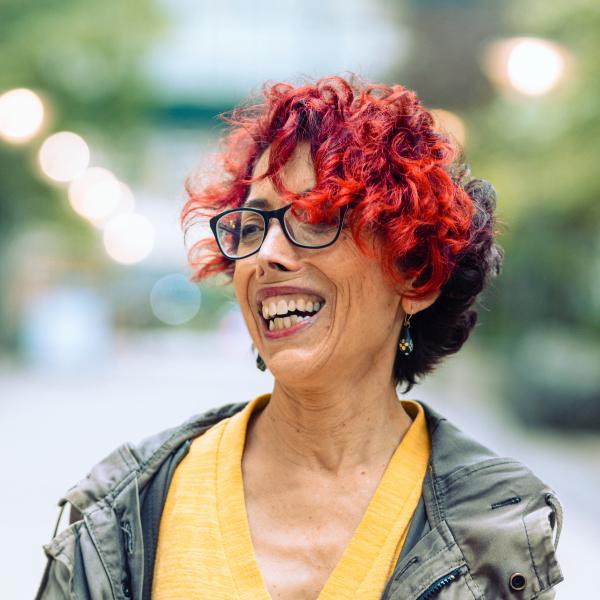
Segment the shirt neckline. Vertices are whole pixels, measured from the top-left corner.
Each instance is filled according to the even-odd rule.
[[[338,562],[326,581],[316,600],[337,600],[341,589],[347,592],[350,599],[365,579],[388,536],[394,523],[415,491],[415,486],[422,487],[422,480],[407,461],[426,463],[429,455],[429,448],[417,442],[422,438],[426,425],[423,408],[415,400],[399,400],[413,421],[395,450],[358,526]],[[217,511],[225,552],[238,597],[256,600],[272,600],[259,567],[252,541],[246,508],[242,472],[242,460],[248,424],[251,415],[268,403],[271,394],[263,394],[252,401],[241,411],[230,418],[223,431],[217,454]]]

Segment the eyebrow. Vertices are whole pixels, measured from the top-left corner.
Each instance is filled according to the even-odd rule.
[[[252,198],[245,201],[242,205],[242,207],[249,207],[262,208],[269,207],[270,203],[267,199],[258,197],[259,198]],[[300,194],[305,194],[311,191],[311,189],[306,189]]]
[[[246,200],[242,205],[242,207],[247,207],[264,208],[268,206],[269,206],[269,203],[266,199],[262,198],[251,198],[253,199]]]

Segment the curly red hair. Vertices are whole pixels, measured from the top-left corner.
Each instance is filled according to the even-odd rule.
[[[288,199],[305,209],[315,218],[347,204],[350,208],[346,218],[360,251],[369,252],[363,234],[368,231],[380,234],[382,241],[383,270],[396,282],[415,278],[409,297],[420,298],[439,289],[448,281],[461,253],[469,246],[472,235],[473,201],[451,176],[449,167],[459,158],[460,150],[454,141],[435,127],[432,115],[420,103],[416,94],[400,85],[389,86],[346,80],[340,77],[327,77],[312,83],[297,86],[280,82],[263,88],[263,102],[234,109],[225,119],[230,128],[224,139],[224,151],[221,156],[223,173],[218,182],[196,189],[192,178],[186,184],[188,198],[182,212],[182,224],[185,230],[198,221],[243,203],[251,183],[254,165],[267,147],[271,148],[268,170],[262,177],[270,177],[277,189]],[[285,190],[278,175],[299,141],[309,141],[316,175],[316,185],[310,192],[300,195]],[[203,239],[189,249],[189,259],[196,281],[221,271],[232,275],[233,263],[221,255],[214,240]]]

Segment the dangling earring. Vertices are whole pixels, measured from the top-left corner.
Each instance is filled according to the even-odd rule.
[[[264,372],[266,369],[266,365],[260,354],[257,354],[256,363],[256,365],[259,370]]]
[[[266,369],[266,365],[264,361],[258,352],[256,347],[253,343],[251,346],[251,351],[253,354],[255,350],[257,351],[256,360],[256,366],[259,370],[264,372]]]
[[[403,355],[406,356],[410,355],[413,350],[414,346],[412,337],[410,333],[410,320],[413,314],[405,315],[405,316],[398,346]]]

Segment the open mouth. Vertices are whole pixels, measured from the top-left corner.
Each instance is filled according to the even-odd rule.
[[[259,305],[258,309],[266,331],[273,332],[291,329],[306,322],[312,321],[318,312],[322,309],[325,304],[325,299],[316,295],[295,295],[277,296],[272,296],[264,299]]]

